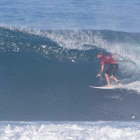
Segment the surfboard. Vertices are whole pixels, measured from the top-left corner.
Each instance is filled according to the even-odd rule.
[[[114,89],[119,88],[119,86],[115,86],[105,87],[100,87],[88,86],[95,89]]]

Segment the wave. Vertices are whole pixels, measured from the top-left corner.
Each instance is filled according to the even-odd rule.
[[[0,74],[1,83],[0,87],[1,91],[1,111],[4,113],[0,115],[1,120],[78,120],[121,120],[132,119],[131,115],[136,116],[136,120],[140,118],[139,112],[137,110],[140,90],[138,87],[140,82],[139,79],[140,76],[139,71],[140,64],[139,60],[140,46],[139,48],[140,40],[140,33],[131,33],[111,31],[103,30],[104,31],[90,30],[57,30],[55,31],[33,30],[9,27],[1,27],[0,30]],[[101,90],[94,90],[89,88],[89,85],[100,86],[104,85],[105,81],[103,77],[101,79],[95,78],[100,68],[100,64],[95,55],[99,50],[106,54],[111,53],[115,54],[120,68],[117,76],[124,85],[121,90],[119,89],[107,91]],[[110,99],[115,100],[115,104],[109,102]],[[127,112],[128,108],[135,108]],[[129,98],[133,96],[133,101]],[[128,104],[128,100],[132,105]],[[120,107],[122,103],[123,107]]]

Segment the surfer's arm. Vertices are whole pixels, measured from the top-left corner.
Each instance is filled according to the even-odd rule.
[[[104,69],[104,65],[101,65],[101,69],[99,75],[98,73],[96,77],[99,77],[103,71]]]
[[[101,73],[102,73],[104,69],[104,65],[101,65],[101,69],[99,74],[101,75]]]

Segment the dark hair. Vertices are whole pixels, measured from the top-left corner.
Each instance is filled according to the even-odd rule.
[[[101,52],[97,52],[96,55],[103,55],[103,53]]]

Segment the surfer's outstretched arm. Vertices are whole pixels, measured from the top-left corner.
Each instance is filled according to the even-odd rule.
[[[101,69],[99,75],[98,73],[96,77],[99,77],[103,71],[104,69],[104,65],[101,65]]]

